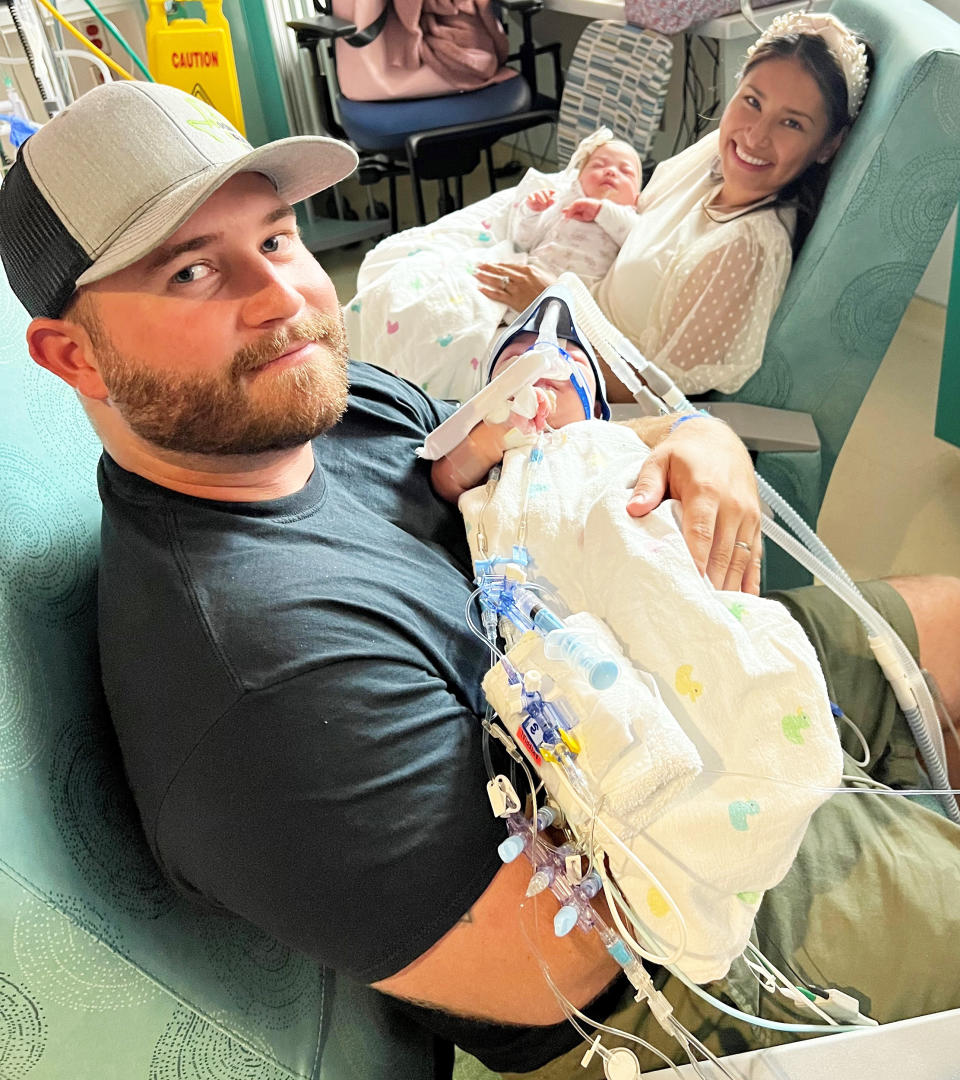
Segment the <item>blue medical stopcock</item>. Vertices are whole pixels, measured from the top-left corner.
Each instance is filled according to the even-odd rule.
[[[501,859],[505,863],[509,863],[515,860],[524,851],[525,843],[524,838],[516,833],[507,838],[498,845],[498,853]]]
[[[567,904],[560,908],[554,919],[554,929],[556,937],[562,937],[567,935],[576,926],[579,919],[579,913],[577,907],[572,904]]]

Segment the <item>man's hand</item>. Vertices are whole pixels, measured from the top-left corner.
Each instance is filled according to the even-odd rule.
[[[562,211],[564,217],[585,222],[590,222],[594,221],[602,205],[600,200],[583,197],[577,199]]]
[[[529,265],[524,266],[507,263],[482,263],[477,265],[476,276],[480,292],[492,300],[506,304],[517,311],[522,311],[532,303],[544,289],[553,284],[555,280],[543,271]]]
[[[675,415],[632,421],[630,425],[653,449],[641,470],[626,511],[635,517],[645,516],[667,497],[676,498],[682,505],[682,533],[698,568],[718,588],[759,594],[762,547],[760,525],[761,513],[752,461],[742,442],[725,423],[705,417],[686,420],[670,432]]]
[[[546,189],[532,192],[525,201],[528,208],[535,212],[542,212],[550,207],[555,202],[555,191],[551,189]]]

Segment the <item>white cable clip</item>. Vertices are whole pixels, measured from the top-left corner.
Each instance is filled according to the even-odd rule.
[[[853,997],[834,988],[829,988],[827,992],[827,1000],[819,999],[817,1003],[821,1009],[834,1019],[842,1023],[865,1026],[878,1026],[878,1022],[872,1018],[861,1013],[859,1002]]]
[[[521,808],[521,803],[509,779],[500,773],[487,783],[486,789],[494,816],[504,818],[519,812]]]
[[[599,1033],[590,1045],[584,1054],[580,1062],[582,1068],[586,1069],[599,1049],[602,1049],[601,1045],[601,1037]]]
[[[579,852],[565,855],[565,874],[569,883],[573,885],[579,884],[583,880],[582,856]]]

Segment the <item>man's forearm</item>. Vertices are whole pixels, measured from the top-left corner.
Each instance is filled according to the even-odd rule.
[[[647,446],[653,449],[669,434],[672,425],[678,418],[673,413],[659,416],[647,416],[627,419],[616,422],[633,430]]]

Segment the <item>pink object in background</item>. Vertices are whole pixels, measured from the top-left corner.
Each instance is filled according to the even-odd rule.
[[[695,24],[714,18],[740,12],[740,0],[625,0],[625,21],[630,24],[668,34],[678,33]],[[753,0],[752,7],[757,8],[768,7],[783,0]]]
[[[507,54],[507,38],[493,12],[492,0],[400,0],[392,6],[382,30],[370,43],[357,49],[340,40],[336,42],[337,75],[343,95],[357,101],[393,100],[442,96],[464,90],[475,90],[517,75],[513,70],[502,66]],[[333,0],[333,15],[352,22],[363,31],[382,15],[387,0]]]

